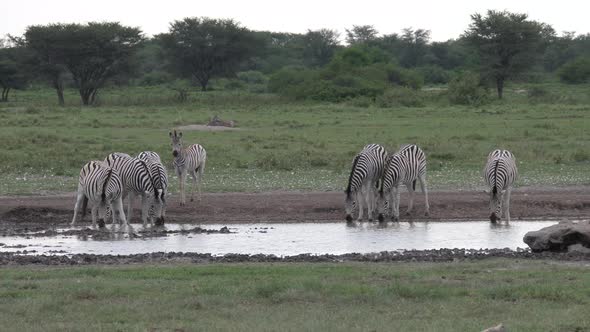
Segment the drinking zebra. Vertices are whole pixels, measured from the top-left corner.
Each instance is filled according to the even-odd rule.
[[[375,206],[376,191],[378,187],[379,181],[382,176],[387,155],[386,150],[381,146],[377,144],[370,144],[365,146],[359,154],[357,154],[353,160],[352,168],[346,190],[345,206],[346,218],[347,222],[351,222],[353,218],[352,215],[357,208],[357,203],[359,213],[357,221],[361,221],[363,217],[363,200],[366,204],[369,222],[372,220]]]
[[[138,158],[146,162],[156,190],[157,196],[152,206],[150,206],[149,214],[150,222],[153,222],[153,218],[156,217],[155,225],[163,225],[165,216],[166,204],[166,199],[168,183],[168,177],[166,169],[162,164],[159,155],[155,152],[147,151],[139,153]]]
[[[202,180],[205,168],[207,156],[206,151],[201,145],[197,144],[190,145],[183,149],[182,137],[182,133],[174,130],[168,134],[172,140],[172,147],[174,159],[173,163],[177,174],[179,177],[181,199],[180,204],[181,206],[186,204],[185,191],[185,181],[187,173],[190,173],[193,181],[190,200],[194,201],[194,191],[196,185],[198,192],[198,199],[200,202],[201,194],[200,183]]]
[[[403,184],[407,187],[409,194],[409,202],[407,210],[408,216],[413,208],[413,203],[416,181],[419,180],[422,191],[425,197],[425,215],[429,216],[429,206],[427,189],[426,184],[426,158],[424,153],[417,145],[406,145],[397,152],[389,157],[387,161],[381,186],[379,193],[379,221],[384,221],[384,215],[392,209],[392,220],[399,221],[399,212],[400,194],[399,185]],[[393,204],[390,207],[390,200]]]
[[[131,222],[132,218],[132,204],[135,196],[141,196],[142,210],[141,217],[144,225],[147,225],[150,206],[160,204],[160,196],[157,191],[150,173],[149,167],[145,161],[132,157],[128,158],[120,155],[111,154],[104,160],[109,166],[117,170],[123,183],[123,199],[127,197],[128,199],[127,219]],[[161,215],[156,215],[157,218],[161,218]]]
[[[117,216],[123,225],[127,224],[123,208],[122,198],[123,184],[117,171],[100,161],[91,161],[84,165],[80,171],[79,182],[76,201],[74,210],[74,214],[71,225],[75,225],[78,213],[81,208],[82,219],[85,215],[88,202],[91,202],[92,225],[96,226],[98,218],[100,228],[104,226],[108,208],[114,211],[113,218],[114,223]]]
[[[494,223],[504,217],[506,217],[507,224],[510,220],[509,204],[512,187],[518,175],[516,160],[513,154],[507,150],[498,149],[491,152],[488,156],[487,162],[484,171],[484,178],[486,183],[490,188],[489,192],[490,196],[490,221]]]

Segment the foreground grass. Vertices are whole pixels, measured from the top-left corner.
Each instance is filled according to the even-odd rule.
[[[71,104],[64,108],[55,107],[51,90],[18,92],[16,100],[0,106],[0,194],[22,194],[46,191],[74,191],[79,168],[88,160],[103,159],[109,152],[118,151],[134,154],[144,150],[153,150],[161,154],[165,163],[170,167],[171,157],[168,130],[177,126],[206,123],[211,116],[218,115],[224,119],[234,119],[242,131],[208,132],[184,131],[186,143],[198,142],[207,148],[209,159],[207,165],[205,191],[249,191],[283,189],[340,190],[344,188],[352,157],[367,143],[375,142],[383,144],[393,150],[403,143],[417,143],[428,155],[430,184],[434,188],[474,187],[482,184],[480,172],[488,152],[497,147],[507,147],[517,155],[522,176],[521,185],[590,184],[590,136],[586,134],[590,124],[590,102],[582,89],[556,86],[554,94],[569,93],[573,98],[532,104],[521,94],[507,92],[506,100],[477,108],[434,104],[416,108],[400,107],[396,108],[358,107],[346,104],[296,103],[272,95],[216,92],[194,95],[190,102],[178,105],[162,88],[103,90],[103,106],[83,107]],[[68,91],[70,101],[75,99],[74,91]]]
[[[237,264],[228,265],[78,267],[58,268],[20,267],[0,269],[0,326],[7,331],[88,330],[117,330],[134,331],[157,330],[248,330],[252,331],[301,330],[325,331],[334,330],[393,331],[476,331],[503,322],[512,331],[585,331],[590,329],[590,317],[586,314],[590,301],[590,275],[588,266],[574,266],[545,262],[505,260],[444,264],[414,263],[376,264],[349,263],[343,264]]]

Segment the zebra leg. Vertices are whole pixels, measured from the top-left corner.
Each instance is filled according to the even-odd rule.
[[[74,215],[71,224],[71,226],[74,226],[76,222],[77,218],[78,211],[82,202],[84,198],[84,194],[80,192],[78,192],[74,210]]]
[[[91,210],[92,222],[92,227],[95,228],[97,224],[98,208],[97,206],[93,206]]]
[[[150,204],[150,200],[144,195],[142,195],[141,198],[141,206],[142,204],[141,211],[141,216],[144,228],[145,227],[147,226],[148,216]]]
[[[183,206],[186,204],[185,193],[185,185],[186,175],[186,171],[182,171],[180,174],[179,178],[180,184],[179,182],[180,190],[180,205]]]
[[[134,194],[131,190],[128,194],[127,199],[127,219],[128,223],[131,223],[132,221],[132,209],[133,211],[132,203],[134,199]]]
[[[408,184],[410,185],[406,185],[407,189],[408,189],[409,199],[406,215],[411,215],[411,213],[413,209],[414,194],[414,190],[413,183]]]
[[[426,182],[425,175],[423,175],[419,178],[421,189],[425,197],[425,216],[429,216],[430,215],[429,210],[429,206],[428,195],[427,186]]]
[[[200,165],[197,173],[198,175],[197,189],[198,191],[198,200],[200,203],[201,199],[201,187],[203,179],[205,166],[206,162],[206,159],[203,159]]]
[[[357,198],[359,215],[358,216],[357,221],[362,221],[363,215],[363,204],[364,196],[363,198],[362,186],[361,189],[358,193],[357,191]]]
[[[504,213],[504,215],[505,219],[506,217],[506,223],[508,224],[510,221],[510,214],[509,210],[510,206],[510,202],[511,188],[508,188],[505,193]]]
[[[192,170],[191,173],[192,183],[191,190],[191,194],[190,201],[192,202],[194,201],[194,197],[195,187],[199,188],[198,187],[197,180],[197,172],[196,170]],[[200,201],[200,198],[199,199]]]
[[[119,222],[124,226],[128,225],[127,224],[127,220],[125,215],[124,210],[122,199],[120,196],[112,205],[113,216],[118,215]]]
[[[393,211],[392,220],[395,221],[399,221],[399,213],[400,195],[400,191],[399,187],[395,187],[395,192],[392,204],[393,206]]]

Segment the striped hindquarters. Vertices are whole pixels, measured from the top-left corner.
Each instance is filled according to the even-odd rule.
[[[90,201],[101,201],[105,203],[109,203],[121,196],[123,188],[122,182],[117,171],[103,163],[99,161],[92,161],[83,166],[80,173],[79,182],[82,188],[84,194]]]
[[[115,156],[111,154],[107,157],[106,162],[109,166],[117,170],[126,190],[139,194],[143,194],[145,192],[156,194],[153,180],[150,173],[149,168],[146,162],[137,158],[130,158]]]
[[[484,178],[487,185],[492,189],[492,193],[495,194],[499,191],[505,190],[513,185],[518,175],[517,167],[515,158],[513,154],[506,150],[496,150],[489,154],[484,171]]]
[[[145,161],[149,161],[161,163],[161,159],[158,153],[157,153],[153,151],[144,151],[140,153],[139,153],[137,158],[138,158]]]
[[[346,191],[347,194],[359,191],[364,183],[371,181],[378,183],[384,171],[385,162],[387,158],[387,153],[384,147],[377,144],[369,144],[362,149],[360,153],[355,156],[352,167]]]
[[[406,184],[414,184],[417,179],[425,175],[426,171],[426,158],[424,152],[417,145],[406,145],[399,151],[388,158],[383,179],[382,190],[387,190],[401,183]]]

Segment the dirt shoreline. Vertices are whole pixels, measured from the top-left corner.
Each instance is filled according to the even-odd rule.
[[[222,223],[226,224],[241,223],[309,222],[344,222],[343,193],[337,192],[302,192],[279,191],[256,193],[206,193],[200,202],[187,202],[186,206],[180,206],[176,195],[170,196],[166,223],[188,223],[201,224]],[[512,220],[565,219],[590,219],[590,186],[565,187],[519,188],[512,192],[511,211]],[[73,215],[74,193],[47,196],[16,196],[0,197],[0,227],[32,225],[41,226],[66,224],[70,222]],[[407,194],[403,192],[400,210],[402,211],[401,221],[434,221],[455,220],[459,221],[478,220],[486,220],[488,213],[487,195],[482,192],[468,191],[435,191],[428,194],[432,213],[428,218],[424,216],[424,199],[422,194],[416,194],[414,214],[410,216],[403,215],[407,202]],[[136,201],[133,224],[139,222],[139,203]],[[89,215],[80,225],[89,224]]]

